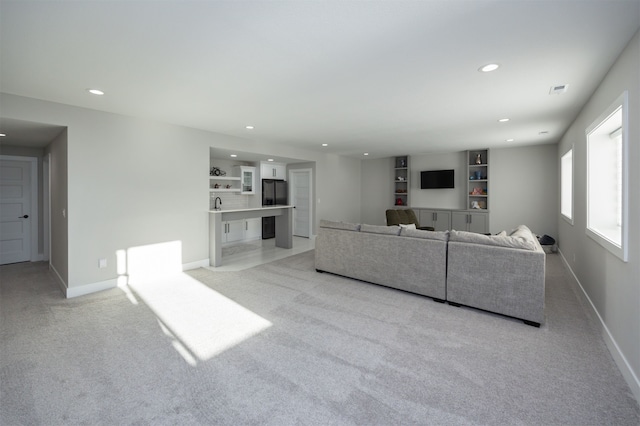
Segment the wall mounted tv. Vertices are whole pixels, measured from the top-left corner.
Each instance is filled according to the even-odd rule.
[[[421,189],[429,189],[450,188],[454,188],[454,169],[450,169],[446,170],[437,170],[421,171]]]

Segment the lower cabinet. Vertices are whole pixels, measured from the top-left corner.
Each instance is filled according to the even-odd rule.
[[[451,229],[451,211],[427,210],[423,210],[422,208],[419,212],[419,221],[421,226],[426,226],[433,227],[435,231],[445,231]]]
[[[488,213],[460,212],[453,211],[451,214],[451,229],[462,231],[466,231],[484,234],[489,233]]]
[[[236,220],[232,221],[223,222],[224,232],[223,238],[223,242],[227,243],[240,241],[244,239],[244,226],[244,220]]]
[[[224,232],[222,240],[223,243],[229,243],[257,239],[261,238],[261,218],[252,218],[250,219],[245,219],[223,222],[223,228]]]
[[[245,240],[249,240],[260,239],[262,238],[262,218],[253,218],[251,219],[247,219],[243,222],[245,222]]]

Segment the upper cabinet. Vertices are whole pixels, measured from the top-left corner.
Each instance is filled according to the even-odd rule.
[[[396,206],[409,206],[410,175],[409,162],[409,156],[405,155],[406,156],[400,156],[394,157],[394,185],[393,204]]]
[[[467,209],[489,210],[489,150],[484,150],[479,150],[467,151]]]
[[[271,179],[286,180],[286,164],[269,162],[261,162],[261,179]]]
[[[234,166],[234,175],[240,178],[240,194],[246,194],[251,195],[255,194],[255,183],[256,179],[255,175],[256,169],[255,167],[247,166]]]

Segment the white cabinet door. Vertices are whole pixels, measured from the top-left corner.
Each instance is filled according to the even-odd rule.
[[[472,232],[484,234],[489,232],[488,219],[487,214],[481,213],[469,213],[469,231]]]
[[[451,229],[459,231],[468,231],[468,214],[465,212],[452,212],[451,219]]]
[[[234,242],[243,240],[245,235],[245,220],[236,220],[232,221],[224,222],[225,239],[224,241],[228,243],[230,242]]]
[[[271,179],[286,180],[286,164],[268,163],[261,163],[261,179]]]
[[[445,231],[450,229],[451,213],[450,211],[426,210],[420,210],[419,221],[421,226],[429,226],[433,227],[435,231]]]
[[[452,229],[460,231],[466,231],[484,234],[489,232],[488,227],[488,215],[485,213],[452,212]]]
[[[251,195],[255,194],[255,180],[256,182],[255,172],[256,168],[249,166],[234,166],[234,176],[240,178],[240,184],[239,186],[240,194]]]
[[[447,211],[436,211],[435,214],[435,219],[433,227],[435,228],[435,231],[446,231],[452,229],[450,224],[451,220],[451,212]]]
[[[260,239],[262,235],[262,218],[255,218],[251,219],[245,219],[245,235],[244,239],[249,240]]]
[[[279,165],[274,165],[275,171],[275,175],[276,175],[275,179],[277,179],[286,180],[287,176],[286,175],[286,167],[287,166],[278,164]]]

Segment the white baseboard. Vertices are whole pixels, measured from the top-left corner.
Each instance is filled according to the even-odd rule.
[[[183,271],[195,269],[202,267],[208,267],[210,266],[210,262],[209,258],[207,258],[202,260],[183,264],[182,269]]]
[[[117,287],[117,279],[111,279],[103,281],[74,287],[67,287],[66,292],[66,298],[72,298],[82,296],[93,293]]]
[[[61,289],[67,298],[73,298],[117,287],[117,278],[107,280],[74,287],[68,287],[61,277],[57,270],[50,264],[50,268],[54,273],[55,276]],[[209,266],[209,258],[202,260],[183,264],[182,267],[183,271]]]
[[[560,249],[559,253],[563,262],[574,278],[588,302],[593,312],[599,320],[602,335],[606,345],[618,367],[630,388],[636,400],[640,403],[640,380],[633,370],[608,328],[602,317],[598,311],[565,257]]]
[[[64,281],[59,273],[53,265],[53,264],[49,262],[49,268],[52,273],[53,271],[53,274],[60,288],[64,295],[66,295],[67,289],[66,283]]]

